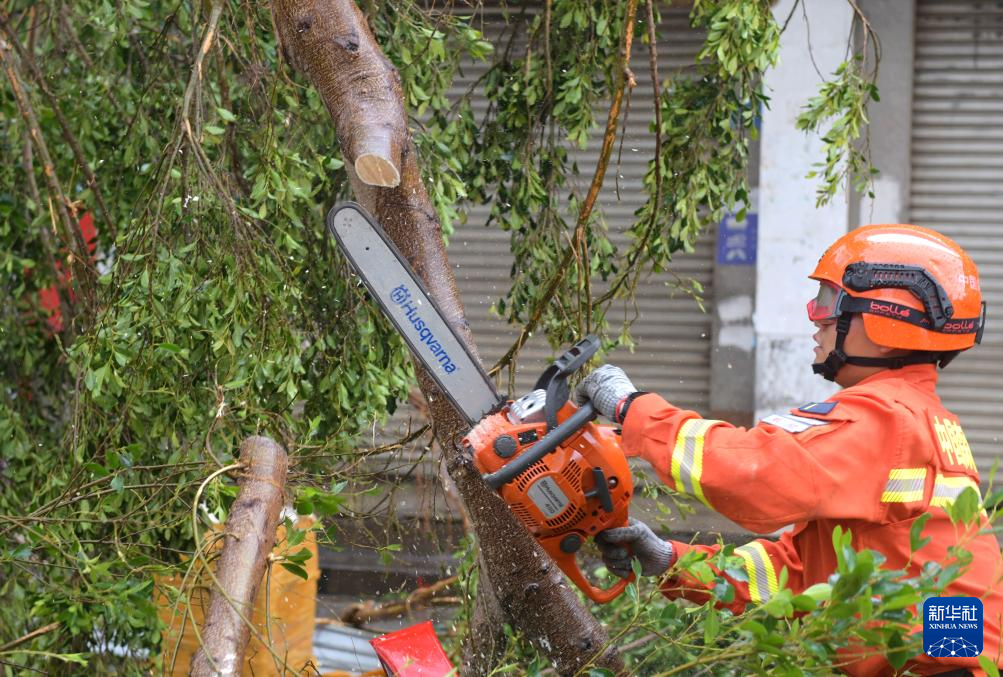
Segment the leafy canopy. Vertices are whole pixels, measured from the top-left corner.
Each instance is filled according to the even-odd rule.
[[[211,481],[193,506],[201,480],[231,462],[241,439],[252,433],[272,435],[290,450],[297,505],[322,517],[343,511],[353,486],[391,489],[362,475],[359,434],[394,410],[414,379],[403,345],[370,304],[323,232],[324,213],[346,190],[346,176],[328,115],[315,92],[292,74],[280,56],[267,6],[234,0],[187,3],[143,0],[42,3],[14,0],[0,10],[0,272],[0,646],[52,622],[55,629],[0,655],[3,664],[55,667],[59,660],[140,672],[142,651],[158,649],[159,629],[152,601],[154,576],[185,569],[193,551],[192,516],[207,523],[223,518],[235,489],[225,481]],[[549,0],[541,13],[513,7],[506,13],[507,32],[525,37],[520,51],[484,39],[476,7],[428,8],[410,0],[362,4],[383,49],[400,71],[426,184],[447,236],[472,202],[491,203],[493,221],[510,233],[516,268],[512,286],[497,303],[500,313],[529,332],[540,326],[556,344],[585,330],[603,329],[611,303],[629,303],[643,271],[668,269],[674,252],[689,249],[700,230],[746,199],[748,147],[762,105],[761,75],[775,60],[780,31],[766,1],[697,0],[691,19],[707,35],[694,78],[663,73],[652,132],[657,141],[645,182],[648,201],[638,213],[625,250],[612,246],[600,207],[574,191],[572,150],[601,141],[606,103],[629,83],[623,60],[626,25],[649,50],[659,8],[585,0]],[[470,59],[491,59],[488,75],[458,101],[446,97],[461,62]],[[852,81],[841,87],[836,108],[814,103],[815,117],[855,110],[869,90]],[[87,214],[95,221],[97,240],[90,245],[76,225]],[[473,114],[474,96],[490,102],[486,117]],[[860,132],[851,120],[837,139]],[[297,569],[303,560],[297,552],[285,563]]]

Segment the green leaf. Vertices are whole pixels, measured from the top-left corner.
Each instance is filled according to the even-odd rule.
[[[998,667],[992,659],[987,656],[983,655],[978,657],[979,665],[983,671],[985,671],[988,677],[1000,677],[1000,672]]]
[[[809,596],[816,602],[821,603],[829,601],[832,593],[832,586],[827,583],[817,583],[806,589],[802,594]]]
[[[296,564],[286,562],[282,562],[281,566],[288,571],[304,580],[308,580],[308,572],[302,567]]]
[[[808,612],[814,610],[817,606],[817,601],[810,596],[805,594],[801,594],[793,597],[792,602],[794,609],[801,612]]]
[[[996,510],[1003,501],[1003,489],[997,489],[990,492],[984,501],[984,505],[987,510]]]
[[[312,558],[312,553],[308,548],[303,548],[293,554],[285,555],[285,560],[298,564],[302,564]]]
[[[704,620],[704,645],[712,645],[718,634],[720,626],[720,618],[718,610],[711,608]]]
[[[84,468],[94,474],[98,478],[106,477],[109,473],[109,471],[106,467],[93,462],[89,462],[84,465]]]
[[[981,499],[977,490],[970,486],[964,488],[952,504],[947,507],[947,511],[950,518],[953,523],[970,524],[978,519],[981,508]]]
[[[922,513],[913,523],[910,528],[910,542],[911,552],[915,553],[931,541],[931,537],[921,538],[922,531],[926,523],[931,518],[931,513]]]
[[[765,626],[757,621],[749,619],[743,622],[739,627],[740,630],[749,632],[758,639],[763,639],[769,634]]]
[[[307,534],[307,530],[294,528],[287,529],[286,543],[288,547],[294,547],[302,543],[305,539]]]

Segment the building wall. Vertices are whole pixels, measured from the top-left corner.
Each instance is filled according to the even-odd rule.
[[[829,396],[835,389],[811,372],[814,329],[805,316],[805,305],[818,288],[807,278],[825,247],[847,231],[850,222],[846,194],[837,194],[826,206],[816,207],[815,183],[804,178],[814,163],[823,157],[821,140],[796,129],[795,121],[805,102],[816,93],[824,78],[832,73],[846,56],[852,16],[850,4],[825,0],[802,0],[782,37],[778,66],[767,73],[765,82],[771,106],[763,112],[761,143],[759,206],[759,248],[754,326],[756,341],[756,420],[772,412]],[[774,5],[774,13],[781,25],[794,9],[795,0],[782,0]]]
[[[851,226],[881,223],[902,223],[908,221],[911,172],[910,151],[911,147],[915,9],[915,0],[865,0],[861,6],[879,39],[882,51],[877,85],[880,93],[880,101],[870,103],[868,110],[870,122],[868,140],[870,145],[872,165],[880,171],[873,184],[874,197],[852,195]]]

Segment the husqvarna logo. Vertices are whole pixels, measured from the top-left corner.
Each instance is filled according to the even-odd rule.
[[[389,295],[391,300],[404,311],[405,317],[417,335],[417,343],[424,344],[437,360],[447,374],[451,374],[456,371],[457,367],[436,337],[433,329],[418,315],[418,305],[412,302],[412,293],[406,285],[402,284],[394,288]]]

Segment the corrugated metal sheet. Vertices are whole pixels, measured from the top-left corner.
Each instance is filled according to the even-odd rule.
[[[971,254],[979,267],[989,318],[982,344],[962,355],[942,373],[940,392],[947,407],[959,415],[983,476],[1000,455],[1003,426],[998,389],[1003,380],[1003,154],[1003,3],[998,2],[917,0],[912,142],[911,220],[918,224],[935,228],[955,239]]]
[[[381,668],[380,660],[368,642],[378,635],[349,627],[329,624],[319,624],[314,632],[313,650],[318,662],[318,667],[322,673],[332,671],[348,671],[354,673],[359,673],[377,670]]]
[[[679,405],[704,411],[709,410],[711,311],[714,232],[703,233],[693,253],[677,255],[672,275],[653,276],[640,287],[632,335],[636,342],[635,353],[619,350],[609,360],[624,367],[640,388],[663,393]],[[485,205],[472,208],[468,223],[459,227],[450,239],[448,253],[476,342],[486,364],[491,365],[504,354],[518,333],[490,312],[491,305],[509,288],[512,257],[509,250],[510,235],[494,224],[485,228],[489,211]],[[643,204],[642,180],[655,143],[649,128],[654,109],[647,49],[638,35],[634,43],[632,67],[637,83],[630,100],[628,122],[621,149],[615,148],[598,204],[604,211],[613,241],[619,246],[626,246],[625,230],[633,221],[633,212]],[[693,66],[703,35],[690,27],[686,8],[663,9],[659,33],[659,79],[682,75]],[[541,371],[555,357],[543,339],[535,338],[522,350],[516,381],[517,396],[530,389]],[[580,193],[585,193],[598,157],[598,142],[575,158],[581,170]],[[466,64],[453,92],[457,97],[488,69],[486,63]],[[679,280],[695,279],[704,287],[706,313],[688,293],[673,290]],[[486,11],[484,33],[490,37],[500,31],[499,15]],[[406,408],[395,415],[383,438],[400,428],[412,410]],[[633,316],[635,309],[618,308],[610,312],[611,325],[615,326],[625,316]],[[605,101],[596,112],[598,136],[607,114]],[[483,113],[488,103],[483,99],[473,104],[475,114]]]

